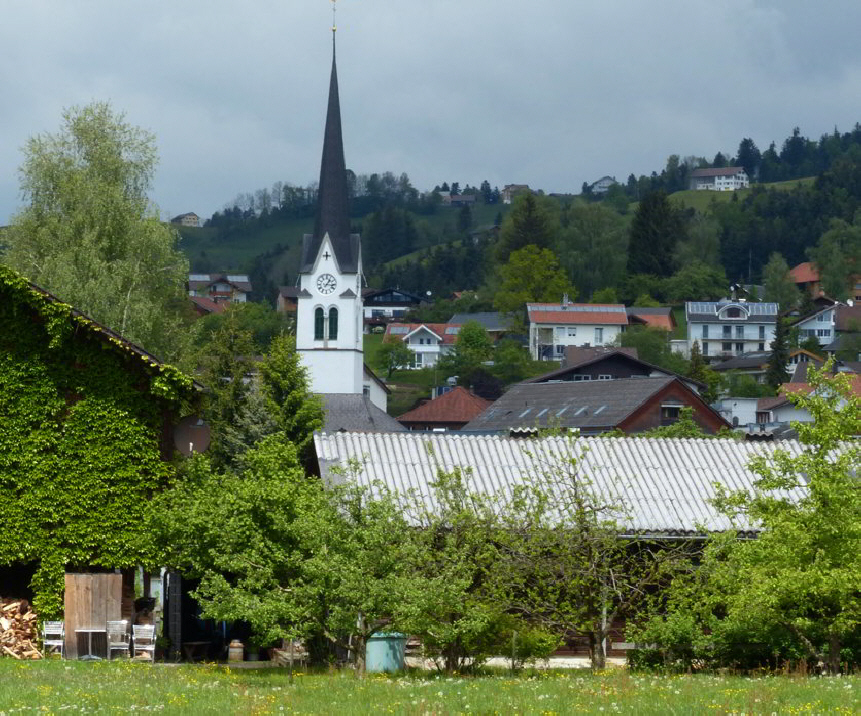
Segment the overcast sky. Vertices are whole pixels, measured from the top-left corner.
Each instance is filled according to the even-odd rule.
[[[522,183],[551,192],[578,192],[584,181],[660,171],[671,153],[713,156],[719,150],[734,154],[741,138],[750,136],[764,150],[771,140],[781,142],[797,124],[808,137],[861,122],[861,4],[855,0],[740,0],[724,2],[671,1],[489,0],[338,0],[338,62],[347,165],[358,173],[405,171],[422,191],[444,181]],[[6,223],[20,203],[17,169],[27,137],[60,128],[62,108],[107,99],[132,122],[155,133],[161,160],[152,195],[164,215],[193,211],[206,218],[237,195],[283,181],[306,186],[318,176],[331,48],[331,0],[147,0],[0,0],[0,224]]]

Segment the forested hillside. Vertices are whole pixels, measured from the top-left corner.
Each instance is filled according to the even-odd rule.
[[[763,283],[764,269],[777,252],[789,266],[810,259],[818,260],[827,272],[842,273],[857,260],[859,238],[855,215],[861,204],[861,125],[849,132],[824,135],[818,140],[805,139],[797,128],[778,147],[774,142],[762,153],[750,138],[742,139],[735,155],[718,152],[710,161],[703,157],[670,155],[663,171],[629,178],[597,196],[587,184],[578,197],[537,194],[521,195],[511,207],[500,202],[499,190],[484,182],[478,187],[443,184],[425,193],[415,189],[406,174],[350,175],[353,229],[362,234],[366,275],[371,286],[395,285],[410,291],[442,297],[461,290],[477,291],[490,303],[505,286],[505,267],[510,265],[512,253],[531,245],[552,252],[555,269],[579,300],[674,301],[722,296],[730,282]],[[241,195],[199,229],[183,229],[183,246],[195,271],[249,270],[258,298],[271,298],[277,285],[294,282],[301,236],[311,230],[316,206],[316,186],[301,187],[279,182],[272,187]],[[691,172],[698,167],[743,166],[752,178],[751,189],[722,193],[687,191]],[[445,206],[441,193],[476,196],[471,206]],[[538,270],[527,262],[523,270]]]

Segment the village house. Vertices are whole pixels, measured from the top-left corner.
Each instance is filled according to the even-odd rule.
[[[565,295],[561,303],[527,303],[527,312],[529,323],[529,349],[533,360],[561,360],[567,346],[600,346],[612,344],[629,324],[628,313],[623,304],[572,304]]]
[[[680,417],[682,408],[692,408],[695,422],[707,433],[714,433],[730,425],[680,378],[671,375],[658,377],[634,377],[618,379],[578,380],[549,380],[541,383],[529,382],[514,385],[480,415],[465,426],[464,431],[500,434],[525,433],[546,427],[577,428],[582,435],[595,435],[617,429],[632,434],[675,423]]]
[[[435,366],[441,357],[452,350],[460,330],[460,325],[437,323],[427,323],[415,324],[394,322],[387,325],[384,340],[402,340],[414,354],[413,362],[410,368],[417,369]]]
[[[198,228],[200,225],[200,217],[196,214],[192,212],[188,212],[177,216],[171,219],[170,223],[188,227],[193,227]]]
[[[511,204],[514,198],[518,195],[532,191],[527,184],[510,184],[504,186],[500,193],[503,204]]]
[[[773,340],[779,310],[777,303],[755,303],[742,300],[723,299],[715,302],[686,302],[685,307],[687,326],[688,353],[693,347],[694,340],[699,343],[702,354],[707,360],[724,359],[752,352],[765,352]]]
[[[414,310],[430,303],[429,299],[397,288],[375,289],[367,288],[362,291],[364,311],[364,332],[368,333],[374,328],[385,326],[386,324],[403,318],[409,311]]]
[[[714,168],[703,168],[695,169],[690,175],[689,189],[694,190],[725,191],[732,191],[749,187],[749,178],[743,167],[737,166],[736,167]]]
[[[744,353],[726,360],[712,363],[709,368],[719,373],[727,373],[732,372],[742,375],[749,375],[759,383],[764,383],[772,351],[753,351],[755,352]],[[789,354],[789,359],[786,366],[787,371],[791,376],[800,364],[812,363],[818,367],[822,365],[823,361],[820,357],[804,349],[792,349]]]
[[[609,189],[612,186],[617,184],[615,177],[606,175],[601,178],[590,185],[591,193],[598,195],[605,194]]]
[[[510,321],[503,313],[496,311],[482,311],[484,312],[463,313],[459,313],[452,316],[447,323],[450,325],[461,326],[469,322],[475,322],[482,326],[487,332],[490,338],[495,342],[504,337],[510,330]]]
[[[819,272],[814,262],[807,261],[797,265],[790,270],[789,275],[801,291],[808,294],[815,299],[824,296],[821,286]],[[861,300],[861,275],[857,275],[852,277],[849,289],[849,296],[855,301]]]
[[[208,298],[215,302],[226,302],[243,303],[247,301],[252,288],[248,275],[215,273],[216,274],[190,274],[188,280],[188,292],[190,297],[203,297]]]
[[[416,431],[439,431],[459,430],[489,407],[492,402],[472,393],[462,386],[457,386],[452,389],[397,417],[399,423],[409,430]]]
[[[637,349],[630,347],[582,347],[568,346],[565,351],[562,366],[558,369],[523,382],[528,383],[547,383],[601,381],[621,380],[632,378],[645,378],[676,377],[683,381],[688,388],[698,394],[704,386],[700,382],[648,363],[639,359]]]

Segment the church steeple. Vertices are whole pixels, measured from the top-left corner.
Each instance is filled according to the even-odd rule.
[[[348,188],[343,146],[338,85],[335,46],[335,36],[333,32],[333,53],[326,122],[319,184],[318,207],[314,233],[314,238],[319,242],[327,232],[333,242],[342,241],[349,238],[350,229]]]

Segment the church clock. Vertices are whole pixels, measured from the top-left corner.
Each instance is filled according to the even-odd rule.
[[[328,273],[324,273],[319,276],[316,283],[316,286],[319,292],[324,295],[328,295],[334,292],[337,282],[334,276]]]

